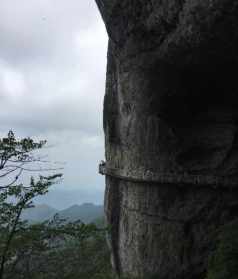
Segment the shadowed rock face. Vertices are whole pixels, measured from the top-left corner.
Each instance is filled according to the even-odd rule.
[[[238,1],[231,0],[96,0],[106,26],[109,36],[108,62],[106,92],[104,106],[104,126],[106,141],[106,159],[108,168],[118,170],[125,174],[126,179],[109,176],[106,179],[105,209],[108,222],[112,227],[111,243],[114,266],[118,273],[145,278],[158,273],[161,279],[202,279],[206,270],[208,257],[215,244],[217,229],[237,217],[238,199],[238,136],[237,132],[238,110],[238,85],[236,75],[238,63]],[[161,180],[151,182],[147,179],[136,182],[129,179],[137,173],[160,174]],[[217,183],[225,179],[226,183]]]

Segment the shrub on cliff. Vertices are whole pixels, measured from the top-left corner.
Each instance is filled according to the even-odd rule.
[[[213,255],[211,256],[208,269],[207,279],[238,279],[238,220],[237,220],[224,227],[222,231],[219,236],[217,248]]]

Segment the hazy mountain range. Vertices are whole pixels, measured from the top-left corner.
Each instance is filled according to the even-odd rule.
[[[82,222],[87,223],[93,222],[99,218],[103,218],[103,206],[101,205],[95,205],[92,203],[83,203],[85,204],[69,206],[71,207],[62,210],[58,210],[47,205],[48,204],[44,204],[36,205],[35,207],[27,209],[22,213],[22,218],[23,220],[27,220],[31,223],[41,222],[47,220],[51,219],[56,213],[62,218],[67,219],[71,221],[81,220]]]

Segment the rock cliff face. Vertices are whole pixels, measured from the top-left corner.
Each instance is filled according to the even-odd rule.
[[[120,274],[144,278],[157,274],[159,279],[203,279],[206,271],[208,257],[215,245],[218,229],[238,216],[238,85],[237,81],[238,51],[238,2],[233,0],[96,0],[106,26],[109,36],[107,79],[104,109],[104,127],[106,142],[106,164],[104,168],[106,180],[105,209],[108,223],[113,227],[110,240],[115,270]]]

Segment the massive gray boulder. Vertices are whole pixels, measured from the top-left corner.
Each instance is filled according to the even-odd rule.
[[[107,78],[104,108],[104,125],[106,148],[106,164],[101,170],[106,176],[105,208],[107,221],[111,226],[110,242],[114,267],[118,274],[133,277],[148,278],[154,275],[161,279],[203,279],[207,268],[208,257],[216,245],[216,236],[222,226],[238,217],[238,139],[237,134],[238,122],[238,85],[237,81],[238,51],[238,2],[233,0],[96,0],[106,26],[109,38]]]

